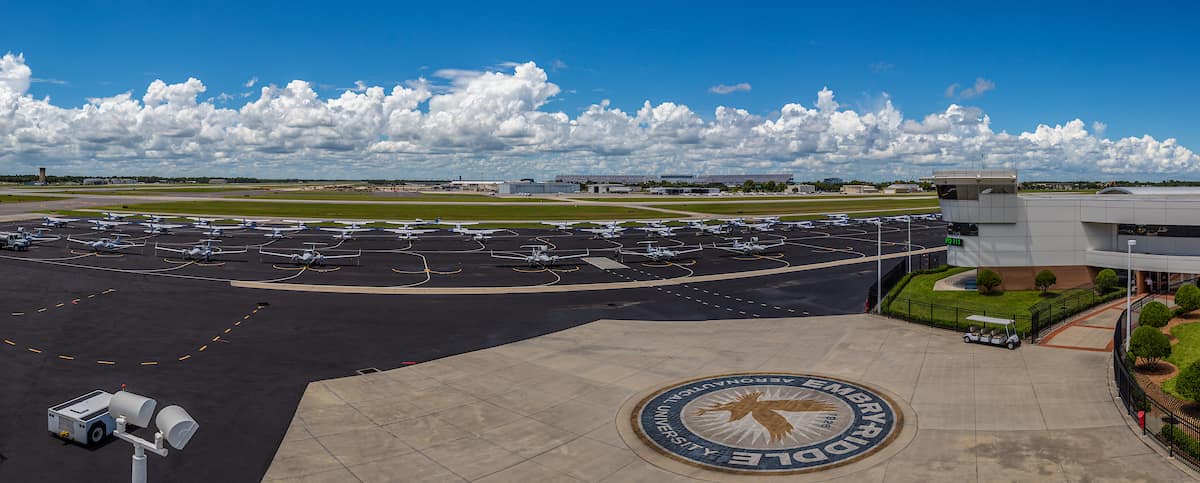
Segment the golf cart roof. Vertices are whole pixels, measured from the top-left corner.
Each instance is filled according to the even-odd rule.
[[[977,315],[973,315],[966,317],[966,320],[983,323],[990,324],[1002,325],[1006,326],[1015,324],[1015,320]]]

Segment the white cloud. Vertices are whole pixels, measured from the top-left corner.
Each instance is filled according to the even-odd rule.
[[[572,116],[547,107],[563,92],[535,63],[522,63],[503,71],[437,71],[449,86],[418,79],[387,87],[360,83],[331,97],[321,97],[309,82],[295,79],[284,86],[262,85],[241,105],[232,93],[205,98],[206,86],[195,78],[176,83],[155,80],[139,95],[131,91],[94,99],[79,107],[61,107],[27,93],[33,74],[21,55],[0,56],[0,164],[7,172],[30,172],[40,165],[59,173],[196,175],[283,177],[546,177],[565,172],[791,172],[802,178],[835,175],[873,179],[923,176],[936,167],[978,166],[1022,168],[1026,178],[1055,177],[1175,176],[1200,170],[1200,157],[1173,139],[1158,140],[1150,136],[1106,139],[1103,124],[1075,119],[1014,134],[993,131],[990,117],[978,107],[953,104],[942,111],[907,119],[886,96],[875,106],[854,110],[840,104],[827,87],[808,101],[788,103],[764,117],[735,107],[719,106],[707,117],[678,102],[644,103],[634,112],[626,112],[603,100]],[[977,84],[967,90],[983,92]]]
[[[245,82],[244,85],[245,88],[249,88],[253,87],[257,84],[259,80],[257,76],[255,76]]]
[[[955,96],[956,90],[960,87],[960,83],[953,83],[947,87],[944,91],[944,97],[951,98]]]
[[[973,98],[995,89],[995,83],[992,81],[981,77],[977,77],[972,87],[964,89],[959,93],[959,97],[966,99]]]
[[[709,91],[716,94],[729,94],[735,92],[747,92],[751,91],[752,87],[749,83],[744,82],[732,85],[720,84],[710,87]]]
[[[893,70],[895,66],[894,64],[883,61],[879,61],[868,65],[868,69],[875,73],[879,73],[886,72]]]

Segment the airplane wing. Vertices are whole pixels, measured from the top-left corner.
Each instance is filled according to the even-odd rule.
[[[75,239],[69,236],[68,236],[67,240],[71,242],[73,242],[83,244],[90,244],[90,242],[88,241],[81,240]]]
[[[507,259],[524,261],[529,260],[529,257],[524,255],[510,254],[503,252],[499,254],[495,252],[490,252],[490,255],[492,258]]]
[[[573,255],[559,256],[558,257],[559,260],[569,259],[580,258],[586,257],[590,255],[590,250],[582,254]]]
[[[786,243],[782,240],[775,243],[771,244],[760,245],[765,249],[772,248],[783,246]]]
[[[277,232],[290,232],[301,231],[303,228],[295,227],[254,227],[254,229],[266,231]]]
[[[728,246],[722,246],[714,244],[713,247],[720,250],[737,253],[741,253],[745,250]]]
[[[179,253],[185,253],[188,249],[183,249],[164,247],[155,244],[155,250],[162,250],[170,252]]]
[[[279,257],[287,258],[291,258],[298,254],[292,253],[282,253],[259,249],[259,253],[261,254]]]
[[[219,248],[214,248],[213,253],[216,254],[242,254],[247,252],[248,250],[244,248],[240,250],[230,250]]]
[[[326,255],[322,254],[323,258],[328,260],[329,259],[339,259],[356,258],[361,256],[361,252],[355,254],[339,255]]]
[[[682,255],[702,251],[703,247],[698,245],[696,248],[687,249],[683,250],[679,250],[675,251],[676,256],[677,255]]]

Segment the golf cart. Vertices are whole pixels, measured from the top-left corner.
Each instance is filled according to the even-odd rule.
[[[963,341],[967,343],[972,342],[1006,347],[1011,350],[1021,345],[1020,337],[1015,330],[1015,320],[977,315],[972,315],[965,318],[970,321],[979,323],[979,326],[971,325],[968,330],[963,336]]]

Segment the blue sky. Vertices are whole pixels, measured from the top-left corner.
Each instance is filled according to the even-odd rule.
[[[908,121],[945,113],[950,105],[969,106],[987,115],[989,131],[1014,135],[1081,119],[1090,136],[1115,140],[1148,135],[1160,142],[1174,137],[1183,149],[1199,146],[1195,60],[1200,41],[1190,24],[1197,12],[1188,3],[1135,6],[953,3],[896,7],[895,2],[859,5],[852,9],[813,5],[735,7],[727,3],[683,2],[573,5],[569,2],[480,4],[291,2],[274,6],[233,3],[181,5],[176,2],[44,5],[39,2],[10,2],[3,7],[9,20],[0,31],[0,52],[22,53],[33,77],[25,95],[74,109],[94,98],[129,92],[138,101],[154,79],[173,85],[196,77],[206,87],[197,100],[234,110],[260,97],[259,88],[304,79],[321,98],[336,97],[359,81],[387,88],[423,77],[431,81],[434,95],[468,83],[470,78],[437,76],[445,69],[512,73],[512,63],[535,62],[559,91],[535,102],[537,112],[562,112],[571,120],[602,100],[632,117],[645,103],[686,105],[700,121],[711,122],[717,106],[737,107],[768,120],[777,119],[784,104],[799,103],[812,109],[822,88],[833,90],[840,108],[862,114],[878,111],[887,99]],[[662,170],[696,163],[698,170],[805,170],[856,175],[879,172],[868,161],[848,163],[846,158],[871,158],[899,176],[913,160],[897,154],[849,150],[845,159],[816,159],[805,152],[708,153],[720,162],[696,158],[695,150],[671,154],[660,139],[623,155],[661,159]],[[515,175],[541,170],[563,147],[527,151],[449,142],[458,148],[437,153],[445,163],[459,162],[486,172],[492,162]],[[1045,176],[1120,174],[1127,177],[1188,177],[1196,159],[1174,152],[1132,170],[1087,171],[1103,161],[1074,161]],[[122,172],[163,169],[163,156],[147,153],[144,146],[93,155],[94,165],[61,159],[64,168]],[[282,160],[242,159],[242,172],[303,172],[321,153],[308,149]],[[571,159],[571,168],[628,171],[641,163],[596,153],[607,149],[590,147]],[[355,167],[364,174],[427,169],[430,165],[381,159]],[[10,144],[8,161],[20,168],[31,153]],[[168,158],[181,172],[195,169],[177,148]],[[1114,166],[1142,162],[1119,159],[1119,153],[1096,154]],[[717,95],[713,86],[749,85],[748,89]],[[961,94],[980,80],[984,92]],[[1014,160],[976,154],[994,164]],[[40,163],[58,158],[39,150]]]

